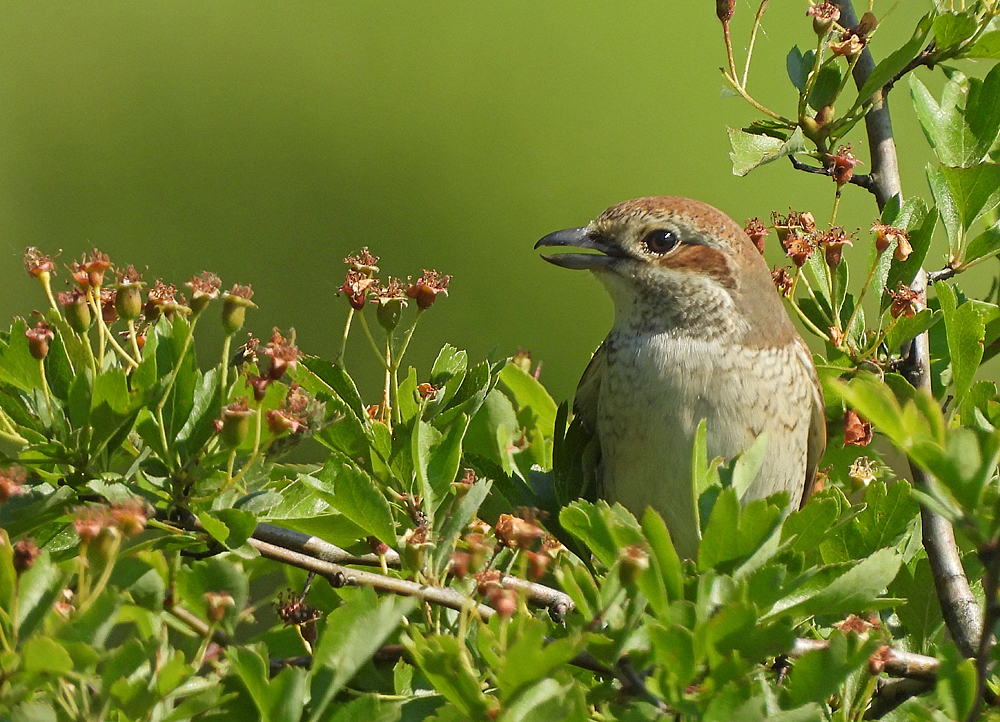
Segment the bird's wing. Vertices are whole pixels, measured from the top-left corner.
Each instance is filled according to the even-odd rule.
[[[800,507],[804,505],[813,492],[815,485],[818,466],[823,456],[826,446],[826,425],[825,404],[821,385],[811,358],[811,353],[803,340],[798,339],[799,351],[800,356],[804,356],[804,363],[813,382],[811,404],[811,415],[807,449],[806,477]]]
[[[598,435],[598,401],[606,354],[605,346],[603,342],[595,353],[585,370],[578,385],[573,406],[575,416],[573,423],[579,436],[582,479],[579,496],[592,500],[601,495],[601,462],[600,441]]]
[[[598,403],[600,388],[600,381],[603,376],[606,352],[604,342],[596,351],[581,377],[575,394],[573,410],[575,415],[592,431],[597,431]]]

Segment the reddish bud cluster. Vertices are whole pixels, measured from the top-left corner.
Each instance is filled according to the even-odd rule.
[[[285,592],[279,592],[275,607],[278,617],[284,622],[284,626],[297,626],[316,621],[322,616],[320,611],[305,603],[305,599],[294,593],[289,587]]]
[[[865,12],[858,25],[853,28],[845,30],[838,41],[829,43],[829,47],[834,56],[841,56],[850,59],[860,53],[866,46],[870,35],[877,25],[877,20],[874,14],[870,12]]]
[[[289,386],[286,398],[281,407],[266,412],[265,419],[272,434],[277,435],[287,432],[294,434],[306,428],[309,414],[309,408],[312,398],[296,382]]]
[[[97,537],[104,529],[115,529],[127,536],[133,536],[145,528],[148,517],[145,503],[139,497],[110,505],[94,505],[78,507],[75,511],[73,526],[82,543],[88,543]]]
[[[235,601],[229,593],[224,591],[218,592],[208,592],[203,595],[206,605],[206,616],[210,623],[218,623],[222,621],[228,608],[235,606]]]
[[[12,561],[15,572],[20,575],[32,567],[35,561],[41,552],[33,538],[25,538],[16,542],[13,546],[13,556]]]
[[[268,379],[277,380],[283,377],[287,370],[296,368],[298,359],[301,354],[294,344],[294,329],[291,330],[291,338],[287,339],[282,336],[278,327],[273,327],[272,336],[262,353],[270,357],[271,361],[268,371]]]

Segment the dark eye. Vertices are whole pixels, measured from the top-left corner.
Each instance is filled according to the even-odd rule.
[[[672,249],[678,242],[678,238],[672,231],[665,229],[657,229],[648,233],[644,238],[642,242],[646,249],[653,254],[661,255],[666,253]]]

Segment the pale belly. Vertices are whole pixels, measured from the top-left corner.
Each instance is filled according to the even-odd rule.
[[[598,405],[598,425],[602,455],[601,492],[605,499],[619,502],[639,517],[649,505],[662,515],[681,555],[694,556],[699,536],[691,474],[692,445],[700,420],[707,419],[708,460],[718,457],[728,459],[747,448],[764,431],[768,436],[764,462],[757,479],[744,494],[743,503],[787,489],[793,506],[799,503],[805,478],[812,395],[810,376],[794,349],[762,350],[735,348],[721,353],[717,346],[691,339],[678,340],[665,334],[646,337],[642,343],[622,344],[619,338],[609,337]]]

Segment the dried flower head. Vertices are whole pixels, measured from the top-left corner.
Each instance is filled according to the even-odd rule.
[[[185,304],[183,296],[178,296],[176,287],[172,284],[164,284],[162,280],[157,279],[153,287],[147,293],[147,301],[144,307],[146,317],[155,322],[161,315],[171,321],[178,312],[186,316],[191,313],[191,309]]]
[[[834,23],[838,21],[840,17],[840,11],[838,7],[832,3],[828,2],[822,2],[809,8],[806,14],[813,18],[813,28],[815,33],[820,36],[825,36],[831,29]]]
[[[232,335],[242,328],[245,318],[246,308],[257,306],[251,301],[253,291],[250,285],[243,286],[235,285],[229,291],[222,294],[223,305],[222,320],[224,331],[227,335]]]
[[[277,436],[287,431],[293,434],[308,427],[307,422],[309,414],[309,408],[312,397],[295,382],[289,386],[286,398],[281,407],[268,411],[265,418],[272,433]]]
[[[102,319],[107,326],[115,322],[119,316],[116,305],[116,290],[112,288],[102,287],[100,290],[100,299]]]
[[[835,182],[838,186],[842,186],[850,181],[853,176],[854,168],[860,161],[854,156],[852,146],[850,145],[840,146],[836,153],[828,156],[828,161],[831,174]]]
[[[545,533],[544,529],[536,525],[534,521],[524,519],[507,514],[501,514],[495,526],[495,533],[497,538],[501,543],[510,548],[530,549],[535,545],[536,541],[542,538]]]
[[[206,616],[210,623],[218,623],[222,621],[228,608],[235,606],[235,601],[229,593],[224,591],[217,592],[208,592],[203,595],[206,605]]]
[[[11,466],[7,468],[0,470],[0,503],[4,502],[10,498],[24,493],[23,487],[25,480],[25,471],[21,467],[15,466]]]
[[[405,294],[414,299],[421,310],[428,308],[434,303],[438,294],[447,294],[447,288],[452,278],[448,275],[443,275],[434,270],[424,269],[422,277],[406,288]]]
[[[221,286],[221,279],[213,273],[205,271],[198,276],[194,276],[185,285],[191,289],[191,305],[192,311],[196,314],[201,312],[208,304],[212,300],[218,298]]]
[[[136,496],[130,499],[112,504],[110,510],[110,518],[121,532],[127,537],[136,535],[144,529],[149,517],[144,501]]]
[[[917,303],[922,300],[920,294],[906,286],[900,282],[895,292],[887,291],[893,300],[890,306],[890,313],[894,319],[903,316],[910,318],[917,314]]]
[[[348,264],[351,270],[359,273],[370,278],[377,274],[379,270],[377,264],[380,258],[371,254],[367,246],[362,248],[360,252],[354,255],[344,258],[344,263]]]
[[[32,567],[35,561],[41,552],[33,538],[25,538],[16,542],[13,546],[13,566],[16,574],[20,575]]]
[[[787,255],[797,267],[802,267],[813,253],[815,249],[808,237],[792,229],[786,236],[782,243]]]
[[[279,592],[275,606],[277,614],[286,627],[303,625],[317,620],[323,615],[318,610],[305,603],[305,599],[296,594],[292,589],[288,588],[285,593]]]
[[[246,386],[253,389],[253,393],[255,401],[259,402],[263,401],[267,389],[271,382],[270,378],[254,375],[248,377],[245,383]]]
[[[43,321],[39,321],[32,327],[26,330],[24,334],[27,339],[30,353],[34,359],[40,361],[44,359],[48,352],[50,343],[54,338],[54,334],[49,325]]]
[[[781,296],[785,298],[790,298],[792,293],[793,285],[793,280],[791,276],[788,272],[788,267],[775,267],[771,273],[772,281]]]
[[[844,245],[853,245],[852,238],[845,233],[843,227],[837,226],[821,234],[818,238],[818,246],[823,249],[826,262],[831,268],[836,268],[840,263],[842,259]]]
[[[345,293],[351,306],[355,310],[361,310],[364,306],[366,301],[368,289],[376,283],[374,279],[352,268],[347,271],[343,285],[338,289],[338,293]]]
[[[846,337],[845,332],[837,327],[828,327],[828,333],[831,344],[838,348],[843,348]]]
[[[28,247],[25,251],[23,258],[23,262],[28,273],[38,279],[49,278],[55,274],[55,265],[50,256],[42,254],[36,247]]]
[[[844,418],[844,445],[866,446],[870,444],[873,438],[872,424],[862,417],[853,409],[847,409]]]
[[[418,394],[422,400],[433,400],[440,389],[440,387],[429,383],[422,383],[417,386]]]
[[[748,219],[745,223],[744,230],[750,239],[759,252],[763,255],[765,250],[765,237],[770,233],[764,223],[756,217]]]
[[[272,335],[266,347],[261,352],[270,357],[271,361],[267,376],[273,380],[281,379],[289,368],[294,370],[297,365],[297,360],[301,354],[294,344],[294,329],[291,330],[291,336],[288,340],[282,336],[278,327],[273,327]]]
[[[619,555],[619,578],[623,586],[629,587],[635,584],[641,575],[649,567],[649,555],[647,551],[640,546],[630,545],[621,549]]]
[[[92,287],[97,288],[103,284],[104,273],[112,267],[109,257],[95,248],[89,256],[83,256],[80,262],[72,262],[69,267],[72,276],[79,286],[85,291]]]
[[[100,505],[78,507],[75,511],[73,526],[81,542],[85,544],[90,542],[100,534],[103,529],[114,525],[109,515],[107,507]]]

